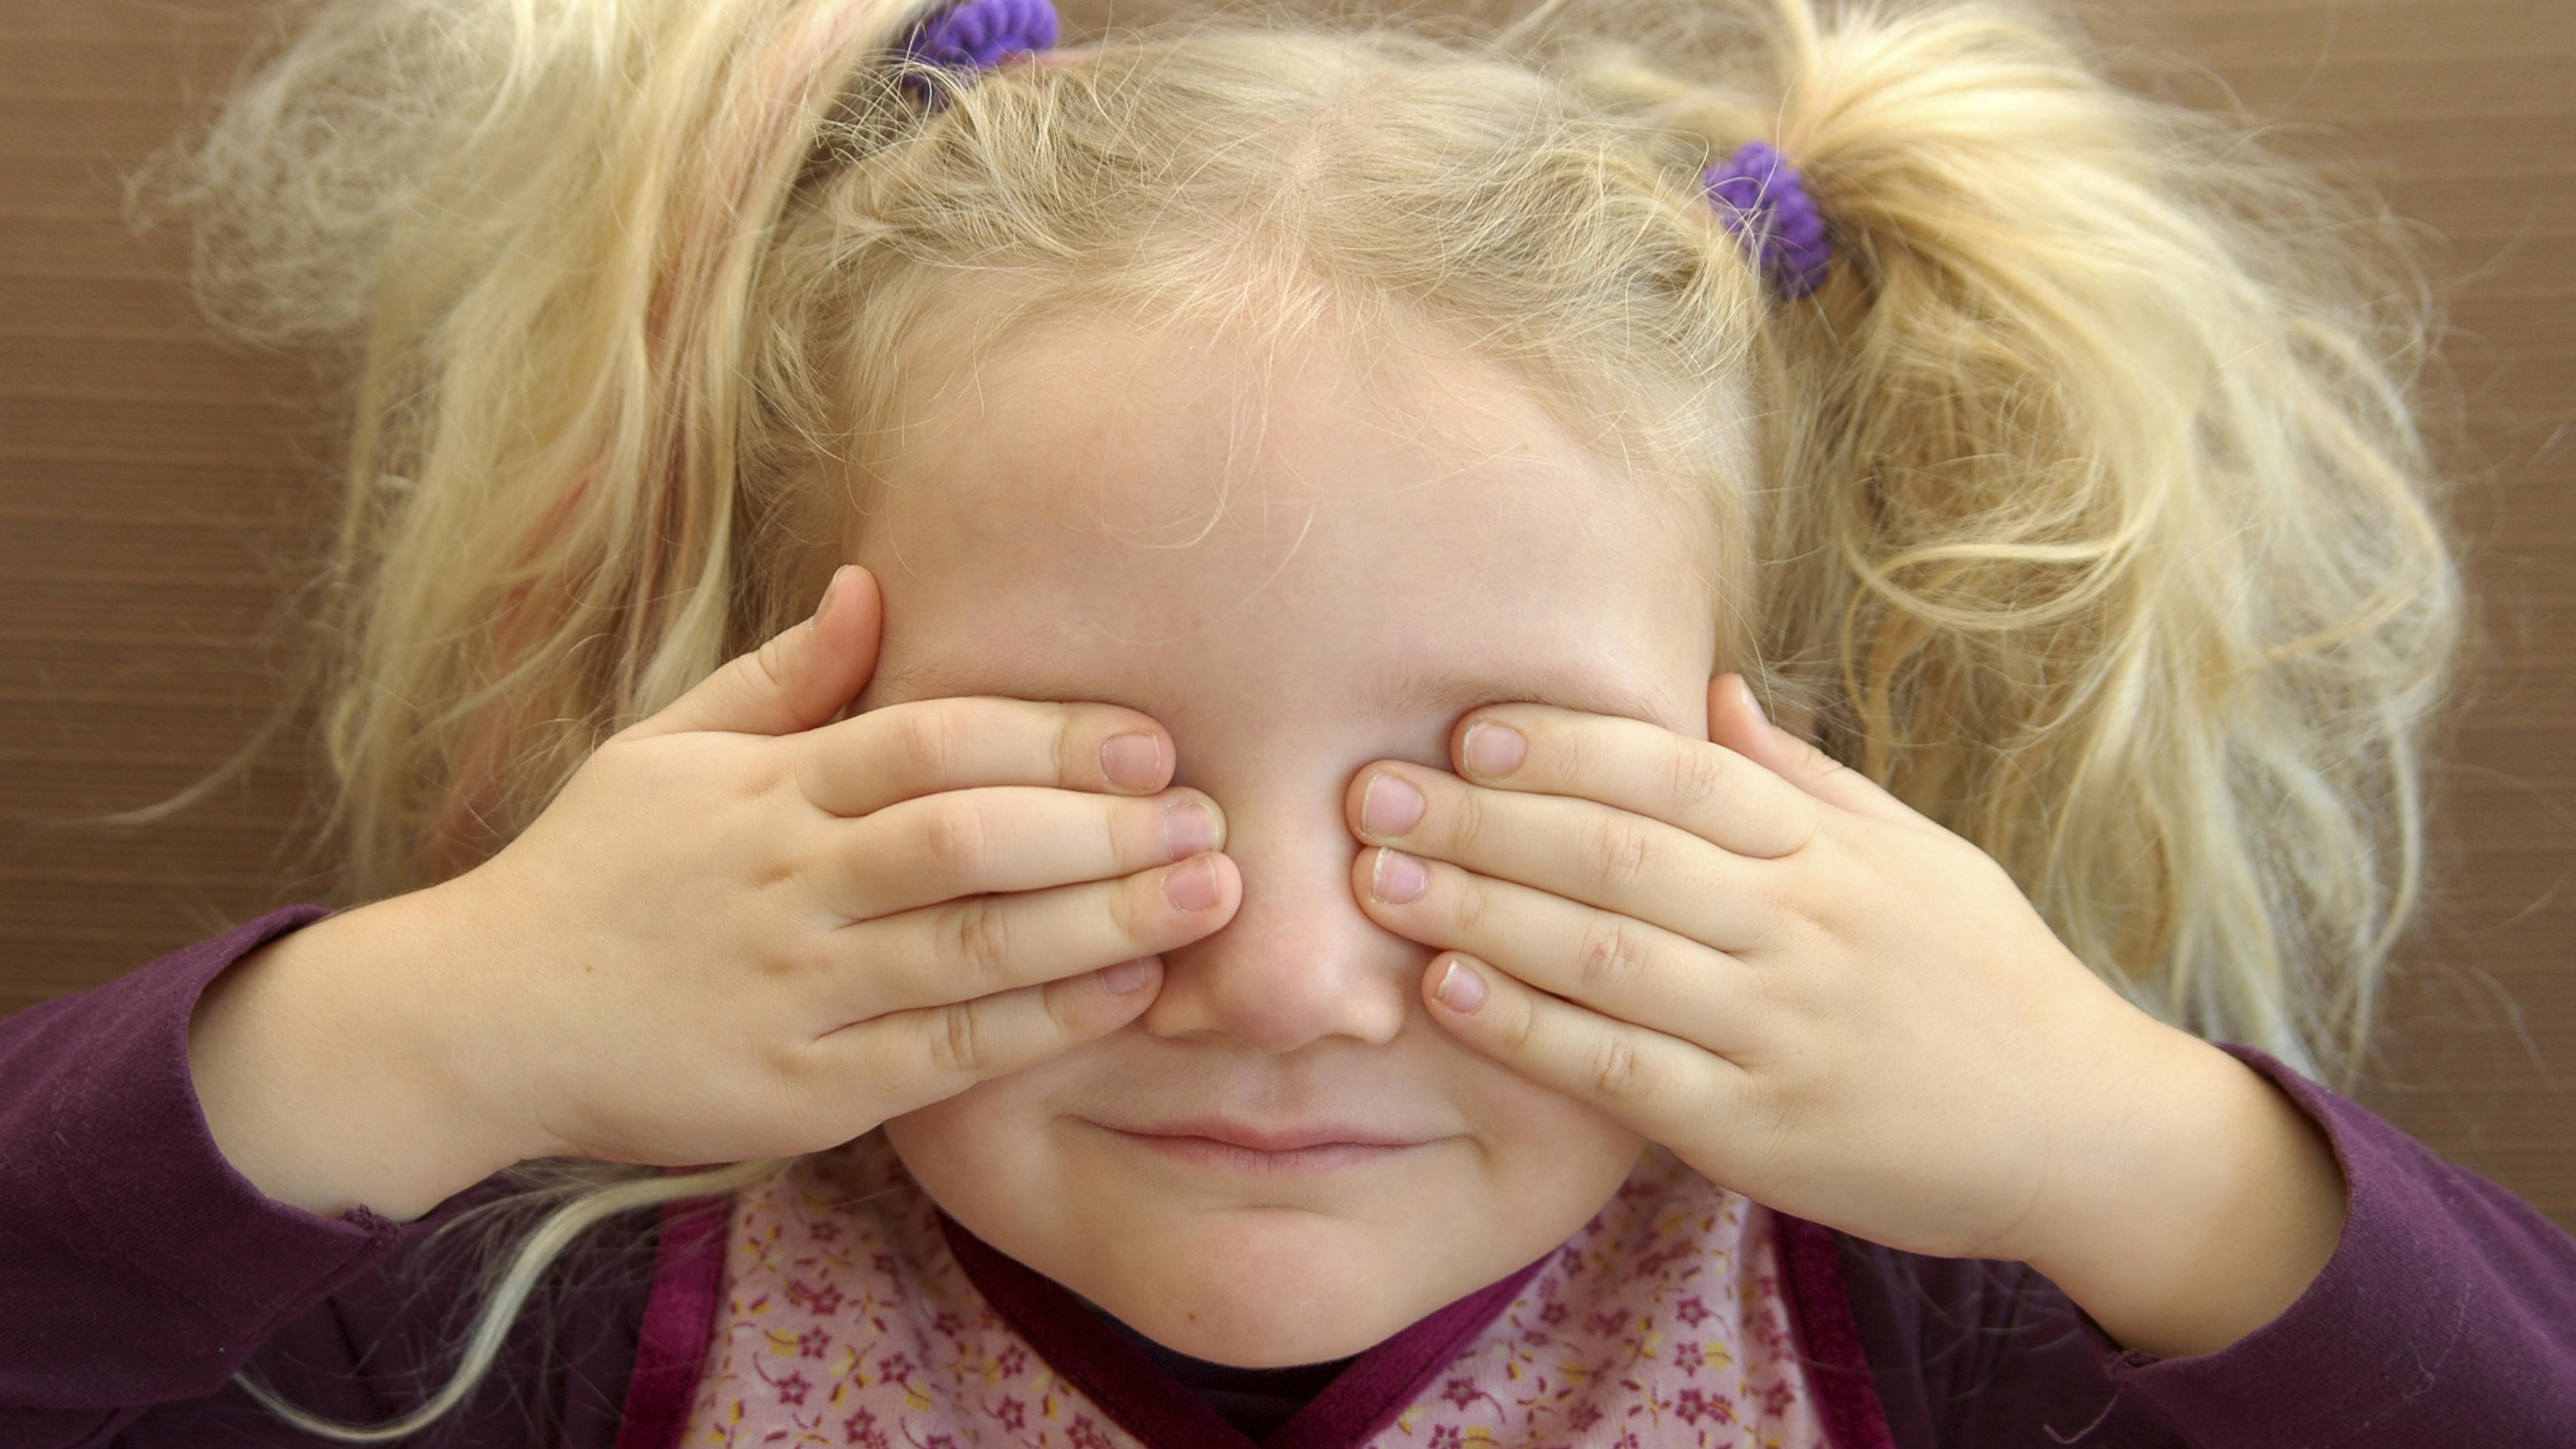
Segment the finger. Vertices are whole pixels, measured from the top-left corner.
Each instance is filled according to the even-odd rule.
[[[1635,918],[1582,905],[1557,895],[1382,849],[1363,851],[1354,863],[1354,891],[1364,912],[1388,930],[1431,947],[1461,951],[1499,966],[1520,981],[1614,1019],[1650,1028],[1707,1050],[1726,1054],[1750,1045],[1762,1021],[1761,989],[1750,968],[1722,952]]]
[[[1454,952],[1435,957],[1424,974],[1423,993],[1432,1017],[1467,1044],[1540,1085],[1594,1107],[1644,1137],[1676,1148],[1708,1138],[1716,1125],[1737,1116],[1749,1077],[1728,1060],[1665,1034],[1609,1018],[1531,988],[1481,960]]]
[[[1240,902],[1240,875],[1230,858],[1212,851],[1183,862],[1119,879],[947,902],[839,928],[821,964],[831,977],[818,993],[825,1027],[915,1008],[946,1005],[1070,976],[1187,945],[1224,926]]]
[[[1532,704],[1506,704],[1483,707],[1462,718],[1452,733],[1451,756],[1460,776],[1497,789],[1590,799],[1685,830],[1739,855],[1769,858],[1791,853],[1811,838],[1820,820],[1816,802],[1766,769],[1723,747],[1686,737],[1643,721]]]
[[[1384,762],[1368,767],[1346,792],[1345,812],[1353,831],[1364,844],[1385,845],[1645,921],[1721,949],[1745,949],[1757,943],[1770,917],[1770,861],[1733,854],[1684,829],[1587,799],[1486,789],[1443,772],[1401,762]]]
[[[1918,820],[1922,817],[1863,775],[1833,759],[1811,743],[1769,721],[1743,676],[1729,673],[1712,680],[1709,697],[1710,740],[1759,765],[1817,799],[1851,812],[1889,820]]]
[[[797,772],[806,798],[833,815],[861,816],[902,800],[977,786],[1025,785],[1129,795],[1151,795],[1167,786],[1176,762],[1172,741],[1156,721],[1138,711],[1097,703],[1051,703],[989,697],[962,697],[908,702],[879,708],[813,732]]]
[[[890,1116],[942,1100],[978,1082],[1028,1069],[1070,1049],[1106,1035],[1132,1021],[1154,1002],[1163,976],[1159,957],[1144,957],[1073,977],[966,1001],[896,1013],[842,1027],[815,1040],[811,1051],[819,1074],[827,1080],[862,1082]]]
[[[1203,793],[1183,788],[1140,800],[1025,785],[954,790],[896,803],[856,821],[836,821],[828,834],[836,867],[826,879],[826,906],[851,920],[862,920],[968,896],[1029,891],[1071,883],[1109,880],[1224,848],[1223,812]]]
[[[825,724],[864,689],[876,665],[882,632],[882,596],[871,573],[857,565],[844,565],[831,577],[814,616],[774,636],[754,652],[734,658],[666,708],[628,731],[637,736],[704,730],[781,736]]]

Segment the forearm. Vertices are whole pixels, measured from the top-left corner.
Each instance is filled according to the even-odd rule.
[[[2140,1050],[2160,1068],[2146,1075],[2156,1089],[2128,1093],[2119,1116],[2081,1150],[2063,1157],[2067,1171],[2050,1203],[2058,1219],[2040,1228],[2025,1259],[2056,1283],[2116,1342],[2166,1359],[2217,1352],[2275,1319],[2304,1293],[2333,1254],[2345,1223],[2346,1185],[2324,1133],[2269,1081],[2222,1051],[2168,1028],[2151,1025]]]
[[[342,913],[275,940],[222,973],[201,995],[188,1032],[189,1065],[208,1127],[233,1167],[270,1197],[328,1217],[362,1205],[387,1218],[406,1222],[518,1158],[487,1129],[453,1043],[452,973],[436,969],[466,946],[456,925],[461,902],[440,887]]]
[[[31,1446],[99,1444],[145,1408],[214,1394],[262,1342],[402,1248],[406,1232],[368,1213],[327,1220],[263,1197],[224,1162],[204,1128],[187,1072],[185,1037],[189,1010],[204,985],[266,941],[313,918],[312,910],[282,911],[91,989],[45,1003],[0,1022],[0,1332],[0,1443]],[[202,1443],[183,1434],[135,1443]],[[327,1337],[308,1358],[322,1369]]]

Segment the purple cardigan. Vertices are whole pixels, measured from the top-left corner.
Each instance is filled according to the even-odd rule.
[[[10,1449],[179,1449],[318,1444],[251,1401],[230,1377],[245,1366],[292,1401],[343,1420],[380,1421],[415,1404],[447,1375],[477,1264],[471,1240],[426,1248],[427,1231],[493,1188],[477,1188],[408,1226],[360,1210],[330,1221],[266,1198],[222,1159],[203,1121],[187,1071],[185,1023],[204,984],[253,947],[322,913],[297,907],[188,948],[105,986],[48,1002],[0,1023],[0,1444]],[[1964,1445],[2551,1447],[2576,1446],[2576,1242],[2493,1182],[2445,1163],[2382,1120],[2249,1049],[2231,1047],[2325,1127],[2350,1187],[2347,1229],[2322,1275],[2279,1319],[2218,1354],[2167,1361],[2119,1351],[2048,1282],[2019,1264],[1910,1256],[1784,1217],[1784,1251],[1802,1347],[1842,1449]],[[494,1381],[419,1443],[457,1446],[663,1449],[704,1354],[714,1214],[680,1212],[603,1227],[577,1248],[526,1312]],[[1058,1338],[1062,1290],[1002,1258],[960,1244],[977,1286],[1029,1335],[1069,1377],[1133,1371],[1133,1349],[1104,1333]]]

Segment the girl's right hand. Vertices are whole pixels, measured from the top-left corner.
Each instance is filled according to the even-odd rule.
[[[501,930],[470,974],[494,1051],[485,1078],[512,1085],[524,1155],[567,1155],[662,1164],[729,1162],[810,1152],[1114,1030],[1143,1012],[1160,985],[1159,953],[1202,938],[1229,920],[1240,892],[1217,805],[1193,789],[1168,789],[1175,749],[1153,718],[1117,706],[960,697],[898,704],[829,724],[872,676],[882,613],[873,578],[852,566],[835,577],[812,624],[792,628],[598,749],[521,837],[460,882]]]
[[[1241,894],[1215,803],[1191,789],[1167,789],[1176,754],[1153,719],[1118,706],[958,698],[896,704],[833,722],[873,674],[882,621],[874,579],[853,566],[837,574],[817,613],[598,748],[533,824],[493,858],[447,884],[316,924],[270,948],[301,944],[314,991],[365,991],[368,1005],[335,1016],[414,1025],[385,1060],[431,1068],[392,1076],[445,1101],[445,1180],[368,1194],[364,1174],[289,1172],[304,1198],[349,1198],[404,1216],[512,1161],[562,1155],[669,1165],[742,1161],[822,1150],[983,1080],[1023,1069],[1133,1021],[1156,996],[1161,953],[1204,937],[1230,920]],[[191,1048],[217,1141],[258,1182],[218,1116],[255,1074],[295,1047],[282,1005],[266,1030],[202,1010]],[[262,1161],[258,1117],[295,1118],[292,1099],[232,1114],[252,1161]],[[351,955],[334,970],[325,947],[336,935]]]

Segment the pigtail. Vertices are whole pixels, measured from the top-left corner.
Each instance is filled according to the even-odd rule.
[[[867,55],[891,47],[917,6],[902,0],[369,0],[321,7],[289,50],[242,89],[190,163],[181,199],[201,215],[198,282],[242,333],[269,341],[338,340],[348,345],[356,395],[342,531],[327,593],[344,658],[326,723],[356,893],[367,898],[456,873],[515,835],[605,735],[672,700],[746,641],[746,597],[823,569],[768,566],[750,587],[732,562],[767,512],[739,475],[747,298],[769,235],[824,120]]]
[[[607,734],[662,707],[765,631],[785,594],[818,588],[831,560],[819,547],[807,567],[772,550],[748,579],[736,562],[746,548],[798,541],[743,464],[749,307],[762,257],[825,121],[892,95],[895,70],[865,84],[870,58],[893,48],[920,7],[914,0],[329,0],[309,13],[284,50],[239,87],[203,141],[146,173],[140,195],[196,225],[195,284],[219,322],[257,343],[316,345],[346,361],[355,408],[341,532],[326,594],[339,671],[325,721],[355,895],[369,899],[460,872],[515,835]],[[723,1197],[785,1166],[758,1162],[673,1174],[593,1163],[532,1164],[506,1205],[544,1207],[543,1219],[495,1261],[452,1376],[417,1408],[377,1426],[338,1424],[280,1399],[248,1375],[243,1389],[304,1431],[350,1444],[402,1440],[456,1411],[487,1377],[520,1310],[570,1243],[607,1218],[689,1198]]]
[[[2427,341],[2422,297],[2385,216],[2272,159],[2235,127],[2113,88],[2054,32],[2019,10],[1980,5],[1820,14],[1805,0],[1780,0],[1771,114],[1733,107],[1797,162],[1832,222],[1835,266],[1813,302],[1775,305],[1782,496],[1767,510],[1766,651],[1787,685],[1806,689],[1834,751],[2003,862],[2073,950],[2147,1009],[2203,1035],[2255,1043],[2311,1072],[2341,1073],[2364,1047],[2381,973],[2422,886],[2425,737],[2461,627],[2462,599],[2409,393]]]

